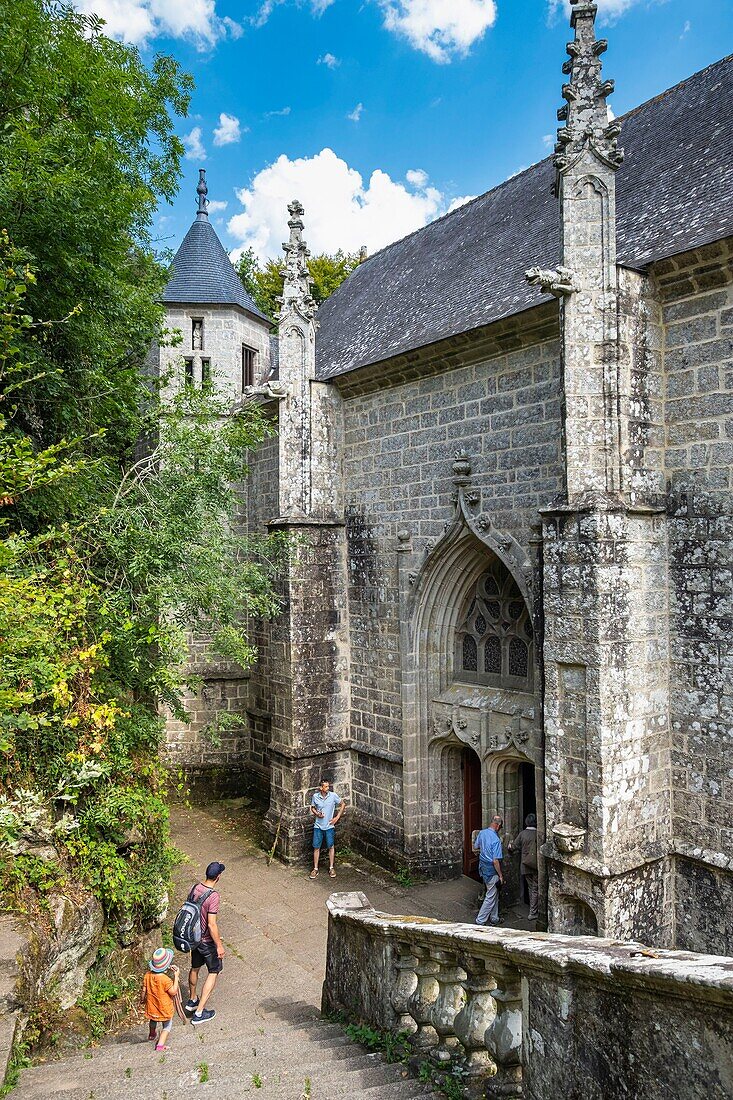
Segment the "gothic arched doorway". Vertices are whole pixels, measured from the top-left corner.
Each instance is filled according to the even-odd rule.
[[[537,767],[537,802],[541,817],[541,705],[527,561],[520,560],[517,546],[505,537],[500,548],[486,545],[491,534],[485,525],[478,534],[465,510],[431,555],[418,578],[403,569],[405,589],[410,593],[411,612],[405,625],[403,679],[403,787],[406,853],[413,864],[432,877],[470,872],[468,804],[472,805],[470,825],[478,827],[479,800],[473,792],[480,773],[482,827],[509,799],[497,800],[497,759],[511,760],[516,774],[505,778],[518,787],[520,762]]]

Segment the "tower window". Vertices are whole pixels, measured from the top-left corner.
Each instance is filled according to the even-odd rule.
[[[184,359],[184,379],[186,385],[193,385],[194,376],[193,371],[194,362],[192,358],[189,357]]]
[[[202,358],[201,363],[201,376],[202,390],[211,386],[211,362],[209,358]]]
[[[244,344],[242,346],[242,391],[254,386],[255,372],[255,363],[256,351]]]

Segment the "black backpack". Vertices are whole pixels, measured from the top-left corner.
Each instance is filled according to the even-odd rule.
[[[194,885],[175,919],[172,934],[173,942],[176,949],[187,954],[200,943],[202,936],[202,909],[203,905],[213,892],[212,888],[206,889],[197,899],[193,901]]]

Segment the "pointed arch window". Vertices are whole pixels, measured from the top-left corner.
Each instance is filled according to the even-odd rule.
[[[515,580],[500,560],[496,558],[489,569],[479,580],[467,600],[456,634],[455,659],[457,679],[527,690],[531,688],[533,676],[533,633],[528,609]]]

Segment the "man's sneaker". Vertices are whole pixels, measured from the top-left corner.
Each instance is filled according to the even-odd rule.
[[[498,918],[494,919],[493,918],[488,922],[493,926],[498,926],[503,924],[504,923],[502,919]]]
[[[191,1024],[196,1025],[205,1022],[207,1022],[215,1017],[216,1011],[212,1009],[204,1009],[200,1013],[195,1013],[191,1018]]]
[[[199,997],[193,1000],[189,999],[184,1006],[184,1012],[189,1015],[193,1014],[197,1008],[199,1004]]]

